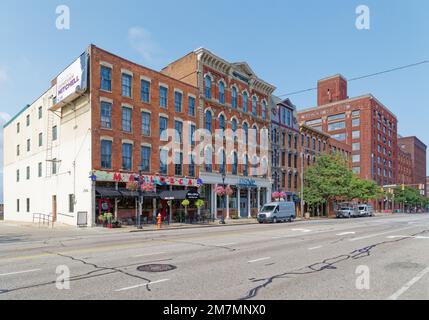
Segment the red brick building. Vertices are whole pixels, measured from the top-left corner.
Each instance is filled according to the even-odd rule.
[[[165,129],[177,129],[179,133],[180,145],[188,141],[190,133],[197,128],[199,115],[198,102],[198,89],[191,85],[122,58],[92,45],[90,49],[90,89],[92,129],[92,167],[97,177],[97,204],[101,213],[103,207],[116,206],[115,211],[118,218],[134,217],[136,208],[135,197],[131,196],[127,199],[126,183],[140,172],[145,178],[145,182],[152,183],[159,196],[162,191],[171,192],[189,190],[197,191],[198,183],[199,169],[189,161],[183,160],[190,155],[164,149],[168,141]],[[157,201],[157,195],[144,196],[143,215],[149,219],[159,210],[166,216],[169,210],[166,200]],[[184,200],[182,191],[182,197],[176,197],[172,207],[177,211],[181,206],[177,200]],[[115,199],[116,189],[120,189],[122,193],[118,204]],[[167,163],[169,159],[174,159],[175,163]],[[169,211],[173,219],[173,212]]]
[[[405,150],[405,146],[402,145],[398,143],[398,167],[397,180],[397,184],[402,185],[402,184],[407,185],[411,185],[413,182],[413,172],[412,157],[410,153],[406,151]]]
[[[392,112],[373,96],[369,94],[353,98],[347,96],[347,81],[342,75],[336,75],[318,81],[318,106],[302,110],[298,114],[300,123],[307,125],[327,133],[333,138],[349,145],[352,150],[352,170],[362,178],[376,181],[380,185],[387,185],[396,183],[397,167],[397,118]],[[388,208],[388,204],[381,201],[375,205],[377,209]]]
[[[426,154],[427,146],[420,140],[414,136],[408,137],[402,137],[398,138],[398,144],[403,150],[411,155],[411,163],[412,167],[411,176],[412,176],[411,183],[417,187],[420,185],[426,185],[426,179],[427,175],[426,170]],[[426,186],[424,191],[426,196],[427,193]]]
[[[205,199],[205,211],[213,216],[240,217],[256,216],[259,207],[271,200],[271,187],[268,154],[262,155],[260,146],[267,150],[269,143],[267,134],[266,141],[261,141],[260,131],[268,133],[270,124],[269,107],[270,97],[275,87],[259,78],[246,62],[231,63],[204,48],[200,48],[169,64],[162,72],[167,75],[199,88],[200,127],[205,129],[212,133],[230,129],[231,134],[226,136],[221,148],[217,150],[205,150],[205,157],[212,159],[213,165],[204,165],[200,167],[200,176],[204,183],[202,191]],[[251,172],[249,163],[254,161],[248,156],[248,152],[250,144],[239,138],[233,138],[238,128],[246,132],[250,129],[254,129],[257,133],[256,150],[256,161],[266,168],[263,173]],[[222,154],[227,143],[233,141],[233,151],[220,157],[226,158],[225,179],[222,179],[223,164],[216,160],[218,153]],[[224,184],[231,187],[234,192],[226,197],[219,197],[216,193],[217,187]]]

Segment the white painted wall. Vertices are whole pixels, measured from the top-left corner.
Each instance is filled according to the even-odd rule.
[[[5,220],[31,222],[34,213],[52,214],[52,196],[57,195],[57,222],[70,225],[77,225],[77,211],[88,211],[88,222],[92,221],[91,182],[89,178],[91,167],[91,114],[89,96],[85,95],[59,110],[59,116],[54,115],[52,125],[58,125],[58,139],[52,143],[52,157],[61,161],[57,166],[57,175],[47,174],[52,168],[51,164],[46,162],[47,158],[48,124],[48,110],[52,105],[51,96],[55,95],[55,86],[44,94],[7,126],[4,130],[4,190]],[[75,202],[74,212],[69,212],[69,194],[75,194]],[[43,131],[43,147],[38,146],[38,134]],[[31,152],[26,151],[26,140],[31,138]],[[43,106],[43,114],[42,119],[38,119],[38,107]],[[42,177],[38,177],[38,162],[42,162]],[[30,180],[26,179],[26,166],[30,166]],[[20,182],[16,181],[16,169],[20,170]],[[26,198],[30,198],[30,209],[27,213]],[[30,126],[26,127],[26,117],[29,113],[30,117]],[[16,128],[17,122],[20,122],[21,130],[17,133]],[[17,156],[16,150],[18,143],[20,147],[20,156]],[[17,199],[20,199],[20,209],[17,213]],[[72,166],[75,161],[76,166]]]

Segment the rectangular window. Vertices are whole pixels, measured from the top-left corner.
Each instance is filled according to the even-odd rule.
[[[106,140],[102,140],[101,143],[101,167],[105,169],[111,169],[112,167],[112,141]]]
[[[331,135],[331,137],[339,141],[345,141],[346,139],[346,133],[339,133],[341,134],[337,134]]]
[[[192,116],[195,116],[195,98],[190,96],[188,98],[188,114]]]
[[[28,197],[26,200],[26,212],[30,212],[30,200]]]
[[[39,133],[38,138],[38,143],[39,147],[41,147],[43,143],[43,133]]]
[[[166,118],[161,116],[159,120],[160,135],[160,139],[162,140],[166,140],[167,138],[167,131],[168,119]]]
[[[122,130],[126,132],[131,132],[132,130],[132,123],[131,125],[132,119],[131,120],[132,113],[132,109],[131,109],[127,107],[123,107],[122,110]]]
[[[132,76],[128,74],[122,74],[122,96],[131,98],[131,94]]]
[[[43,113],[41,105],[38,109],[38,118],[41,119],[42,117],[42,113]]]
[[[175,111],[178,112],[182,112],[182,93],[177,91],[175,91]]]
[[[357,143],[353,143],[352,146],[352,150],[355,151],[359,151],[360,149],[360,144],[358,141]]]
[[[196,176],[195,175],[195,164],[194,159],[192,154],[190,154],[189,157],[188,175],[192,177]]]
[[[124,170],[131,171],[132,169],[132,144],[127,143],[123,143],[122,146],[122,167]]]
[[[16,170],[16,181],[19,182],[20,178],[20,171],[18,170]]]
[[[30,152],[31,146],[31,144],[30,139],[27,139],[27,152]]]
[[[166,175],[168,172],[168,151],[163,149],[161,149],[160,152],[160,173],[164,175]]]
[[[69,213],[73,213],[74,211],[75,200],[74,199],[74,194],[69,194],[68,198],[69,204]]]
[[[20,131],[20,123],[18,122],[16,127],[17,131],[18,134]]]
[[[332,121],[336,120],[345,119],[345,113],[340,114],[334,115],[328,117],[328,121]]]
[[[360,162],[360,155],[353,155],[352,157],[352,161],[353,163],[357,163]]]
[[[16,204],[16,209],[18,213],[20,210],[20,201],[21,200],[17,199]]]
[[[111,69],[105,66],[101,66],[101,79],[100,84],[101,90],[112,92],[111,79]]]
[[[340,122],[338,122],[332,123],[328,125],[328,131],[332,131],[337,130],[344,129],[346,126],[344,121]]]
[[[141,98],[142,102],[149,103],[150,99],[150,82],[146,80],[141,80]]]
[[[26,179],[29,180],[30,178],[30,168],[28,165],[26,168]]]
[[[151,132],[151,114],[147,112],[142,112],[142,135],[146,136],[150,136]]]
[[[191,146],[194,146],[195,144],[195,139],[194,134],[196,130],[196,126],[192,124],[190,125],[189,138],[189,142]]]
[[[160,107],[165,108],[167,108],[168,93],[168,89],[166,87],[160,86],[159,89],[160,103]]]
[[[112,127],[111,122],[112,104],[108,102],[102,101],[101,104],[101,113],[100,111],[101,119],[101,127],[104,128],[111,129]]]
[[[17,145],[16,152],[17,156],[21,155],[20,154],[20,145]]]
[[[310,126],[315,125],[321,124],[322,123],[322,119],[316,119],[314,120],[306,121],[306,125]]]
[[[356,110],[352,111],[352,117],[356,117],[360,116],[360,110]]]
[[[183,155],[181,152],[177,152],[176,154],[175,152],[175,175],[180,176],[182,175],[182,171]]]
[[[57,163],[56,159],[53,159],[52,164],[52,174],[55,174],[53,175],[57,174]]]
[[[30,126],[30,115],[27,115],[26,118],[26,126]]]
[[[38,177],[42,177],[42,164],[40,161],[38,164]]]
[[[183,139],[183,123],[180,121],[175,121],[175,142],[180,143],[182,143]]]
[[[360,138],[360,131],[356,130],[352,132],[352,137],[353,139],[357,139]]]
[[[352,119],[352,125],[353,127],[357,127],[360,126],[360,118],[354,118],[356,119]]]
[[[57,130],[57,126],[53,126],[52,129],[52,140],[55,141],[57,140],[58,133]]]
[[[142,146],[141,149],[141,170],[145,172],[150,172],[150,160],[151,148],[146,146]]]
[[[360,174],[360,167],[353,167],[352,171],[353,171],[354,174]]]

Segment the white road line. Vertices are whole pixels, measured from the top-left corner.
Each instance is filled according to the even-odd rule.
[[[357,232],[343,232],[335,235],[340,236],[351,234],[355,234]]]
[[[380,233],[374,234],[369,235],[356,238],[349,239],[349,241],[355,241],[369,238],[374,237],[375,237],[386,234],[400,231],[408,229],[415,228],[415,226],[411,227],[404,227],[406,228],[392,230]]]
[[[417,282],[424,276],[429,272],[429,266],[420,272],[413,278],[400,289],[395,293],[388,298],[388,300],[396,300],[412,286]]]
[[[307,229],[292,229],[292,231],[298,231],[308,233],[306,232],[311,232],[311,230]]]
[[[165,254],[165,252],[158,252],[156,253],[144,254],[132,256],[135,257],[143,257],[156,255]]]
[[[223,247],[226,246],[231,246],[236,244],[238,243],[226,243],[225,244],[221,244],[217,245],[222,247],[223,245]]]
[[[20,274],[34,272],[42,270],[40,269],[31,269],[33,270],[28,270],[13,272],[0,274],[0,276],[6,276]]]
[[[128,290],[133,289],[150,285],[167,281],[171,280],[169,279],[163,279],[159,280],[147,283],[137,285],[123,288],[115,290],[115,292],[119,292]]]
[[[314,250],[322,248],[322,246],[318,246],[316,247],[308,248],[308,250]]]
[[[395,236],[391,236],[385,237],[389,239],[402,238],[406,238],[423,239],[429,239],[429,237],[425,236],[415,236],[399,235],[393,235]]]
[[[262,261],[267,260],[272,258],[269,257],[266,257],[257,259],[253,260],[247,262],[249,263],[253,263]]]

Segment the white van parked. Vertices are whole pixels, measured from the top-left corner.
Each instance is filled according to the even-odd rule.
[[[270,222],[274,223],[281,222],[285,222],[287,221],[292,222],[296,217],[295,206],[295,202],[272,202],[264,205],[261,209],[259,213],[257,219],[259,223]]]

